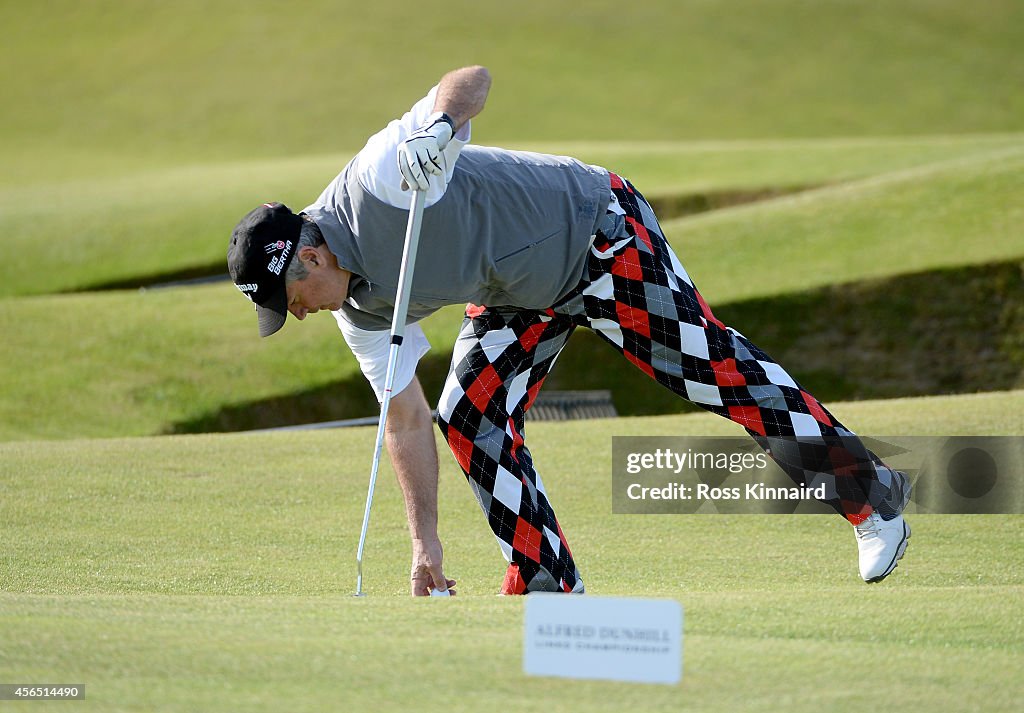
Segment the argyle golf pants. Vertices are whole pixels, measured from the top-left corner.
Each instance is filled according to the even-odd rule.
[[[469,306],[453,353],[452,366],[438,406],[438,424],[475,495],[509,565],[502,591],[509,594],[530,591],[583,592],[582,580],[525,442],[525,416],[562,348],[577,325],[590,328],[644,372],[685,399],[742,425],[797,484],[826,484],[829,505],[856,525],[875,509],[885,517],[902,511],[910,494],[905,475],[887,467],[781,367],[738,332],[716,319],[668,244],[649,204],[626,180],[612,174],[607,232],[597,232],[583,277],[576,288],[546,311]]]

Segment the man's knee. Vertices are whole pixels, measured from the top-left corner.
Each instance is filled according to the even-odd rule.
[[[394,395],[390,403],[387,426],[389,431],[394,430],[406,430],[425,427],[429,426],[431,418],[430,410],[418,381],[414,379],[406,388]]]

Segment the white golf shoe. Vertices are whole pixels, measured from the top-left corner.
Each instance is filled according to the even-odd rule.
[[[884,521],[878,513],[872,513],[865,521],[854,527],[858,543],[860,576],[868,583],[879,582],[891,573],[896,567],[899,559],[904,555],[911,532],[909,524],[900,515],[889,521]]]

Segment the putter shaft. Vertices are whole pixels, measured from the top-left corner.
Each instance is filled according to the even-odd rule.
[[[402,260],[399,274],[397,302],[393,313],[390,348],[384,390],[365,507],[357,554],[357,579],[356,596],[362,595],[362,562],[376,480],[385,433],[387,415],[391,399],[398,354],[403,340],[409,300],[425,201],[425,191],[413,189]]]

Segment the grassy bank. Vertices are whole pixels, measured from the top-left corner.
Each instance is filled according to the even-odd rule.
[[[732,208],[665,224],[666,231],[707,301],[729,315],[729,303],[772,298],[776,303],[735,308],[736,326],[757,342],[764,333],[773,351],[799,347],[801,337],[794,336],[790,321],[820,324],[825,340],[851,333],[876,339],[871,324],[882,316],[890,349],[915,346],[899,339],[905,309],[917,309],[915,320],[977,320],[981,338],[997,307],[1006,324],[998,336],[1014,354],[1013,325],[1019,323],[1019,293],[1010,274],[1006,288],[986,287],[976,296],[963,282],[954,290],[961,298],[942,294],[943,268],[957,268],[1024,256],[1021,180],[1024,159],[1016,147],[1001,147],[744,207]],[[219,428],[220,413],[249,410],[261,401],[302,421],[372,414],[373,400],[329,315],[317,316],[305,324],[286,326],[282,336],[258,341],[247,304],[229,284],[203,287],[0,299],[0,327],[7,336],[5,360],[0,365],[0,437],[21,439],[154,434],[177,428]],[[456,307],[428,319],[424,325],[435,347],[427,379],[435,396],[461,316]],[[930,290],[941,298],[934,305],[906,292],[899,278],[920,270],[935,272]],[[898,372],[876,374],[896,357],[881,354],[866,367],[871,377],[899,381]],[[306,417],[278,400],[311,393]],[[786,365],[800,377],[821,368],[800,358]],[[622,384],[633,376],[630,366],[607,351],[607,362],[624,374]],[[861,377],[851,373],[835,395],[846,396]],[[899,309],[884,298],[890,288],[903,295]],[[846,284],[837,298],[827,298],[827,286]],[[957,358],[972,359],[970,344],[964,343]],[[829,314],[824,305],[839,305],[844,316]],[[983,349],[997,352],[1004,347],[987,342]],[[581,386],[593,369],[579,371]],[[1006,304],[990,305],[989,294]],[[819,357],[830,361],[831,347]]]
[[[0,25],[6,29],[0,60],[19,69],[5,79],[6,112],[0,118],[0,146],[6,183],[71,176],[86,178],[189,163],[316,154],[352,150],[452,67],[475,62],[489,65],[498,81],[479,138],[487,142],[538,140],[789,138],[1019,131],[1024,129],[1022,97],[1006,88],[1020,86],[1024,67],[1019,52],[1022,9],[1014,0],[989,0],[982,9],[949,0],[917,0],[899,3],[808,3],[797,0],[734,3],[649,1],[625,7],[607,0],[573,6],[530,0],[512,6],[453,0],[445,12],[416,17],[422,37],[443,37],[411,65],[395,31],[409,22],[410,5],[314,0],[281,9],[276,3],[185,0],[174,4],[106,1],[86,4],[60,0],[42,5],[8,5],[0,10]]]
[[[609,538],[611,435],[737,433],[736,425],[704,415],[529,426],[531,447],[591,593],[676,597],[686,609],[685,671],[678,689],[526,679],[521,673],[521,601],[493,597],[502,576],[502,559],[452,458],[442,455],[441,518],[449,572],[459,581],[460,596],[448,602],[406,599],[407,537],[399,494],[386,465],[379,483],[366,559],[368,599],[353,600],[354,558],[373,429],[326,433],[176,437],[0,445],[0,532],[6,545],[0,568],[1,672],[7,680],[72,680],[88,685],[83,710],[212,710],[235,706],[253,710],[320,710],[333,707],[405,710],[429,688],[453,692],[445,707],[459,710],[516,705],[556,695],[554,710],[616,711],[626,704],[646,709],[765,710],[783,700],[796,711],[860,702],[865,651],[892,663],[872,670],[872,690],[908,710],[1013,710],[1022,689],[1018,678],[1024,634],[1017,612],[1023,586],[1017,542],[1023,534],[1018,516],[918,516],[908,555],[887,582],[869,588],[856,577],[856,548],[848,524],[829,516],[617,516]],[[1024,391],[999,394],[838,404],[835,413],[864,433],[1024,433]]]

